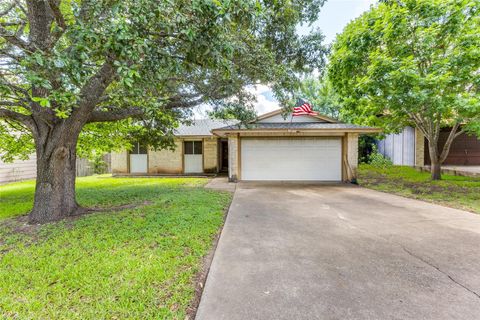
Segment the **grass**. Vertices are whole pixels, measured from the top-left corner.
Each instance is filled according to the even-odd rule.
[[[222,225],[225,210],[231,200],[231,194],[208,190],[203,187],[207,180],[191,178],[178,179],[156,178],[112,178],[101,176],[78,179],[77,193],[80,204],[90,207],[107,207],[130,204],[139,204],[136,208],[119,211],[93,213],[76,219],[39,226],[26,226],[21,221],[32,205],[34,183],[30,181],[0,186],[0,249],[0,318],[5,319],[185,319],[188,307],[195,295],[195,278],[201,270],[203,258],[211,248],[212,241]]]
[[[384,168],[375,167],[370,165],[363,164],[359,166],[358,179],[360,185],[377,190],[397,194],[408,197],[433,202],[439,204],[474,212],[480,214],[480,178],[467,177],[447,175],[442,175],[442,180],[436,181],[432,181],[428,172],[420,172],[411,167],[401,166],[392,166]]]

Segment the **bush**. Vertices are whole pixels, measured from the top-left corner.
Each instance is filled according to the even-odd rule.
[[[95,174],[101,174],[106,173],[108,167],[104,159],[103,155],[99,154],[95,154],[92,160],[91,161],[93,166],[93,170]]]
[[[368,135],[361,135],[359,139],[359,163],[369,163],[369,158],[372,153],[376,151],[376,139],[374,136]]]
[[[389,167],[393,165],[393,162],[389,159],[380,154],[377,149],[377,146],[375,145],[372,150],[372,151],[368,157],[367,163],[368,163],[375,167],[381,168],[385,168]]]

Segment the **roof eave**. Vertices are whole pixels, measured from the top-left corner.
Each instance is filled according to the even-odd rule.
[[[254,120],[249,123],[254,123],[260,120],[261,120],[280,114],[283,112],[283,109],[278,109],[261,115],[259,116]],[[330,117],[320,114],[316,114],[318,115],[311,115],[312,117],[320,119],[325,121],[329,123],[339,123],[339,121]]]
[[[242,133],[283,133],[287,132],[294,133],[322,133],[322,134],[331,132],[332,133],[361,133],[365,134],[372,133],[381,133],[383,129],[377,128],[341,128],[321,129],[317,129],[313,128],[309,129],[278,129],[273,129],[216,129],[212,130],[212,133],[217,136],[225,136],[229,134]]]

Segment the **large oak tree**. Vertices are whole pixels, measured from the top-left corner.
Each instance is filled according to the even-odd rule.
[[[78,213],[82,210],[75,199],[75,164],[78,146],[82,152],[97,148],[113,148],[129,137],[136,136],[156,148],[169,147],[174,127],[188,114],[189,108],[206,103],[221,106],[248,104],[251,98],[244,90],[245,86],[261,82],[272,85],[279,99],[286,98],[297,82],[295,74],[311,70],[323,62],[322,36],[318,31],[299,38],[295,32],[297,24],[315,21],[323,0],[86,0],[3,0],[0,5],[0,151],[5,159],[28,152],[34,147],[37,157],[37,178],[34,205],[29,217],[31,223],[42,223]]]
[[[343,115],[351,120],[365,124],[383,126],[387,132],[395,132],[407,125],[414,125],[423,133],[427,140],[431,162],[432,179],[441,179],[440,169],[449,152],[452,141],[466,130],[478,131],[480,120],[480,0],[384,0],[350,23],[337,38],[334,44],[328,71],[329,80],[342,99]],[[438,144],[441,128],[451,128],[448,138],[444,146],[440,150]]]

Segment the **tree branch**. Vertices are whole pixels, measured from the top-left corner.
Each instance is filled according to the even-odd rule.
[[[75,126],[75,130],[81,130],[84,123],[90,119],[91,114],[107,88],[113,80],[116,74],[116,71],[113,65],[113,58],[109,57],[104,63],[100,69],[86,83],[81,90],[80,95],[80,101],[77,108],[74,110],[69,118],[70,125]]]
[[[457,131],[461,124],[457,122],[453,127],[450,132],[444,145],[440,156],[439,159],[440,163],[443,163],[447,157],[450,150],[451,145],[453,141],[458,135],[462,133],[462,129],[458,134]]]
[[[0,36],[2,37],[11,44],[17,47],[26,51],[29,51],[29,43],[28,43],[20,38],[16,35],[11,33],[6,29],[2,26],[0,26]]]
[[[130,109],[125,109],[114,111],[93,111],[90,116],[86,123],[99,122],[108,122],[121,120],[129,118],[141,117],[144,113],[143,109],[137,108],[128,108]]]
[[[15,7],[15,3],[11,3],[13,4],[9,4],[11,5],[9,6],[4,10],[0,12],[0,17],[1,17],[7,14]]]
[[[17,121],[25,125],[31,129],[32,129],[33,125],[33,123],[31,117],[11,110],[0,108],[0,118],[8,119]]]
[[[15,3],[25,15],[25,16],[29,16],[28,15],[26,8],[21,4],[19,0],[14,0]]]
[[[48,2],[54,17],[55,21],[59,28],[60,29],[53,33],[52,38],[53,36],[52,42],[53,44],[57,42],[58,40],[63,34],[67,28],[67,26],[64,18],[59,6],[59,0],[49,0]]]

